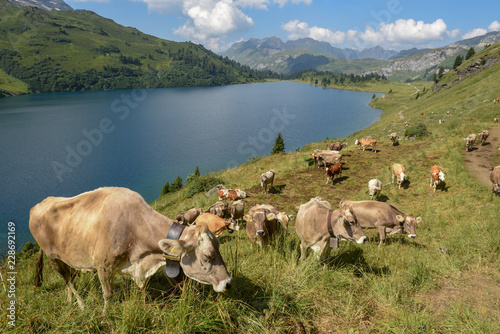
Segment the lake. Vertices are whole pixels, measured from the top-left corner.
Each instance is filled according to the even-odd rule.
[[[50,195],[70,197],[103,186],[122,186],[138,191],[149,203],[158,198],[162,187],[168,180],[171,184],[178,175],[185,181],[187,175],[193,173],[197,165],[202,174],[236,166],[247,161],[249,157],[269,155],[278,132],[282,133],[287,151],[293,151],[309,143],[331,138],[343,138],[378,121],[382,111],[367,106],[374,93],[367,93],[328,89],[300,83],[284,81],[280,82],[214,87],[37,94],[0,99],[0,246],[0,253],[7,250],[8,221],[16,224],[16,249],[33,240],[28,228],[29,209]]]

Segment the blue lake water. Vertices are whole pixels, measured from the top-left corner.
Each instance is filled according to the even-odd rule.
[[[16,224],[16,245],[19,250],[27,241],[33,240],[28,228],[29,209],[49,196],[72,196],[103,186],[122,186],[138,191],[148,202],[155,200],[166,182],[172,183],[179,174],[183,180],[199,166],[201,174],[232,167],[247,161],[250,156],[269,155],[278,131],[282,134],[288,152],[309,143],[331,138],[341,138],[370,125],[379,120],[381,112],[368,106],[373,94],[329,89],[293,82],[275,82],[218,87],[109,91],[39,94],[0,99],[0,252],[5,252],[7,243],[8,221]]]

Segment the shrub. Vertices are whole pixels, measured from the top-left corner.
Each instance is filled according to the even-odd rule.
[[[431,133],[429,132],[424,124],[420,123],[420,124],[413,126],[408,127],[405,131],[404,136],[407,137],[415,137],[420,139],[423,138],[429,134]]]
[[[208,191],[217,185],[225,183],[222,179],[208,175],[200,176],[194,179],[190,182],[186,191],[184,195],[185,198],[189,198],[200,192],[204,192]]]

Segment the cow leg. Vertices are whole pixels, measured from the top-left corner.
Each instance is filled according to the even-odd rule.
[[[308,247],[306,243],[305,242],[301,242],[300,246],[301,250],[301,255],[300,259],[302,260],[306,260],[306,259],[308,255],[307,252],[308,254]]]
[[[104,299],[104,303],[103,314],[105,314],[106,313],[107,303],[110,298],[111,298],[112,294],[112,273],[110,269],[103,266],[101,266],[97,268],[97,273],[102,287]]]
[[[380,247],[384,244],[385,244],[386,235],[386,231],[384,226],[379,226],[378,229],[380,237],[380,241],[379,246]]]
[[[78,293],[73,283],[75,275],[72,271],[70,266],[63,262],[57,259],[49,259],[49,263],[50,262],[54,270],[58,272],[62,277],[65,283],[67,288],[68,302],[72,302],[72,296],[74,295],[77,301],[78,305],[80,309],[84,309],[84,304],[82,299]]]

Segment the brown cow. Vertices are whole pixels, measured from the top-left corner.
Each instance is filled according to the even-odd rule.
[[[244,220],[247,222],[246,227],[247,236],[248,236],[252,244],[256,242],[261,247],[269,245],[273,235],[279,228],[276,215],[268,209],[264,208],[260,208],[257,204],[249,210],[248,214],[244,216]]]
[[[241,220],[242,220],[244,216],[245,203],[242,199],[237,201],[233,202],[233,204],[229,206],[226,218],[230,218],[236,221]]]
[[[463,139],[466,141],[466,152],[470,151],[471,150],[473,145],[475,142],[477,137],[476,134],[471,134],[466,138]]]
[[[277,210],[278,209],[273,206],[268,204],[258,204],[260,205],[256,205],[250,209],[249,214],[253,214],[253,212],[258,210],[263,209],[275,214],[278,221],[283,227],[286,230],[288,230],[288,225],[290,220],[294,218],[294,216],[292,215],[288,215],[284,212],[281,212]]]
[[[332,143],[328,143],[327,146],[327,150],[331,150],[340,151],[344,148],[345,148],[347,144],[344,141],[343,143],[339,142],[336,142]]]
[[[269,191],[272,189],[275,175],[275,171],[271,169],[271,170],[261,174],[260,178],[261,186],[264,190],[264,192],[267,192],[267,186],[270,185],[269,190]]]
[[[218,237],[227,229],[230,234],[235,230],[238,231],[239,227],[235,221],[231,219],[225,219],[213,214],[209,213],[204,213],[198,217],[195,221],[196,226],[207,225],[209,229],[214,235]]]
[[[483,130],[479,135],[481,141],[481,145],[484,145],[489,135],[489,131],[487,130]]]
[[[373,151],[376,153],[376,146],[377,140],[373,139],[365,138],[358,139],[356,139],[355,144],[355,145],[359,145],[359,149],[363,149],[364,152],[365,150],[365,148],[369,146],[371,146]]]
[[[500,195],[500,165],[493,168],[490,174],[490,179],[492,183],[492,192],[493,192],[498,195],[499,193]]]
[[[499,119],[498,121],[498,118],[494,118],[493,122],[496,123],[498,123]]]
[[[332,183],[334,179],[337,174],[340,178],[342,175],[342,163],[333,163],[335,164],[328,166],[330,167],[325,167],[325,171],[327,178],[326,185],[331,179]]]
[[[308,255],[308,250],[311,249],[318,257],[321,261],[325,261],[330,251],[330,245],[329,241],[332,236],[329,231],[330,228],[333,233],[334,237],[350,241],[355,241],[360,244],[364,243],[367,238],[348,205],[341,205],[339,209],[333,210],[330,204],[319,197],[317,197],[304,204],[300,205],[297,215],[296,222],[296,231],[301,241],[301,260],[305,260]],[[330,221],[327,220],[330,214]]]
[[[445,181],[445,176],[444,178],[445,173],[442,171],[441,167],[435,165],[431,167],[430,187],[433,187],[435,192],[437,187],[440,183]]]
[[[315,153],[311,154],[312,158],[318,163],[318,168],[322,165],[326,167],[327,164],[331,164],[342,161],[342,155],[339,151],[317,150],[316,149]]]
[[[187,226],[191,225],[199,215],[203,213],[202,209],[198,207],[195,207],[179,214],[175,219],[176,220],[180,223]]]
[[[392,171],[391,184],[392,182],[393,184],[395,176],[397,179],[397,183],[399,190],[404,180],[405,182],[405,178],[407,175],[405,173],[405,167],[401,164],[393,164],[392,167]]]
[[[239,199],[246,198],[246,192],[243,191],[239,189],[227,189],[223,187],[225,186],[220,185],[216,187],[219,198],[219,200],[229,199],[234,201]]]
[[[71,198],[49,197],[31,209],[29,227],[34,238],[40,247],[35,284],[41,285],[44,252],[54,268],[63,278],[67,287],[69,296],[75,296],[80,307],[85,307],[73,283],[75,270],[86,271],[96,270],[103,289],[105,312],[108,299],[112,296],[112,279],[115,272],[128,273],[140,288],[144,287],[148,279],[161,267],[165,265],[164,255],[176,258],[184,272],[187,276],[199,282],[212,285],[216,292],[223,292],[230,287],[233,278],[228,273],[219,251],[219,243],[213,234],[205,227],[185,227],[178,240],[164,239],[174,221],[153,210],[139,194],[128,189],[109,187],[87,192]]]
[[[406,215],[391,205],[383,202],[375,201],[342,201],[340,205],[347,205],[359,223],[364,228],[377,228],[380,236],[380,242],[379,247],[385,243],[386,235],[386,229],[390,231],[389,235],[390,235],[400,232],[407,235],[411,238],[415,238],[416,236],[415,230],[418,223],[422,220],[420,216],[416,218],[412,215]]]
[[[226,217],[228,212],[228,205],[225,201],[221,201],[215,203],[206,210],[205,212],[211,213],[216,215],[222,218]]]

